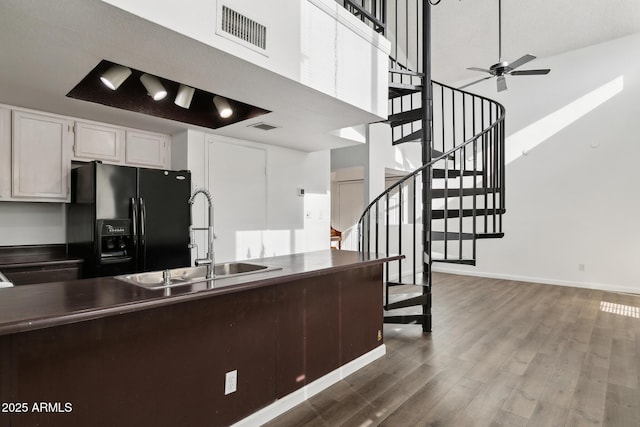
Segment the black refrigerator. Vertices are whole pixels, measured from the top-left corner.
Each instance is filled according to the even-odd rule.
[[[67,247],[69,256],[84,259],[83,278],[99,277],[190,266],[189,240],[191,175],[189,171],[176,171],[130,167],[93,162],[71,170],[71,202],[67,206]]]

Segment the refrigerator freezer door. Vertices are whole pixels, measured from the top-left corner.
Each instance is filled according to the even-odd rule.
[[[136,178],[137,168],[96,163],[96,187],[95,191],[96,213],[96,219],[113,219],[130,218],[131,210],[131,206],[130,202],[131,198],[136,196]]]
[[[141,201],[139,214],[141,223],[139,228],[140,240],[144,239],[144,244],[139,248],[142,252],[142,262],[137,268],[141,271],[151,271],[190,266],[189,242],[190,208],[188,201],[191,189],[190,173],[140,168],[138,176],[138,196]]]

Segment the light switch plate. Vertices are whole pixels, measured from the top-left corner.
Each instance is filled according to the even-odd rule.
[[[225,385],[224,394],[227,395],[233,393],[237,391],[237,370],[232,370],[234,371],[230,371],[225,374]]]

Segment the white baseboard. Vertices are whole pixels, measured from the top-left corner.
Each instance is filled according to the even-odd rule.
[[[578,282],[547,278],[524,276],[485,272],[458,269],[438,266],[433,268],[433,272],[437,272],[479,277],[491,278],[515,281],[573,287],[606,291],[611,292],[620,292],[636,294],[640,294],[640,288],[635,288],[611,284],[584,282]]]
[[[273,419],[341,380],[379,358],[386,354],[386,346],[383,344],[369,352],[316,380],[304,387],[276,401],[270,405],[260,410],[238,422],[232,425],[232,427],[254,427],[265,423]]]

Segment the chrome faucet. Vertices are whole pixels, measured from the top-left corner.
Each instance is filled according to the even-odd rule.
[[[214,246],[213,242],[214,238],[214,229],[213,225],[214,213],[213,203],[211,195],[207,189],[199,188],[194,191],[188,202],[193,213],[193,206],[195,197],[199,194],[203,194],[206,198],[209,206],[208,227],[193,227],[193,224],[190,225],[190,234],[193,239],[194,231],[207,231],[208,237],[208,248],[206,258],[198,258],[194,261],[196,266],[206,265],[207,269],[206,279],[211,279],[215,278],[215,267]],[[196,245],[192,242],[189,246],[190,248]]]

